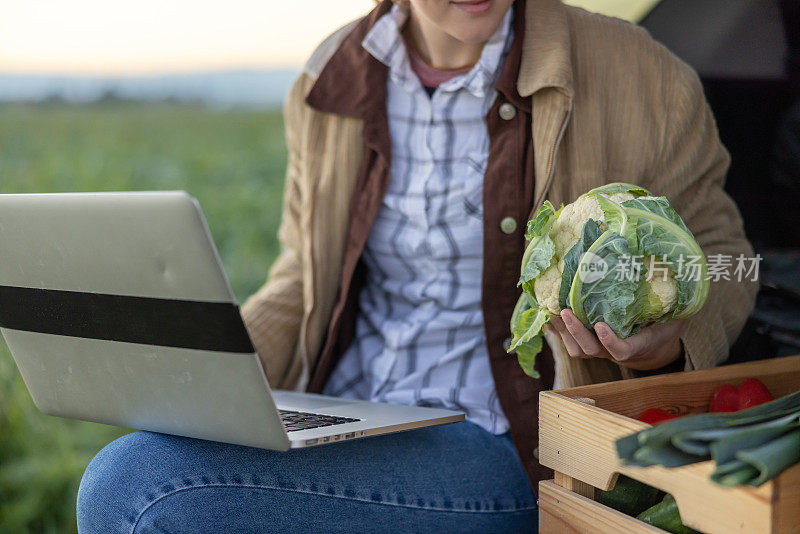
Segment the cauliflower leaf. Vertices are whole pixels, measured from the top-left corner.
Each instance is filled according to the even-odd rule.
[[[564,264],[558,298],[559,308],[564,309],[569,308],[569,294],[575,274],[576,274],[580,261],[584,254],[590,247],[603,233],[599,222],[592,219],[590,219],[584,224],[581,238],[569,251],[564,258]]]
[[[648,196],[652,196],[652,193],[644,188],[636,185],[622,182],[613,182],[593,189],[586,193],[586,196],[593,195],[598,195],[602,194],[607,195],[612,195],[622,193],[632,194],[635,197]]]
[[[521,313],[519,319],[512,330],[513,336],[509,351],[517,349],[520,345],[529,341],[536,336],[541,334],[544,324],[549,320],[550,314],[546,309],[538,308],[530,308]]]
[[[660,197],[655,199],[636,199],[623,203],[630,215],[638,219],[636,234],[640,244],[640,254],[654,257],[668,264],[673,273],[679,274],[675,278],[677,285],[677,302],[669,318],[679,318],[691,316],[698,312],[707,299],[709,284],[707,277],[707,263],[703,252],[691,233],[675,211],[664,198]],[[691,260],[696,267],[697,273],[688,265]]]
[[[526,237],[531,240],[523,256],[520,278],[517,285],[522,285],[528,293],[533,294],[533,281],[549,267],[556,252],[555,245],[549,234],[558,215],[550,201],[545,201],[534,219],[528,223],[528,233]]]
[[[539,334],[527,342],[520,344],[516,349],[517,359],[523,371],[529,376],[536,378],[540,378],[540,373],[534,369],[536,356],[541,352],[543,344],[543,336]]]
[[[569,293],[569,304],[578,319],[590,329],[599,321],[606,322],[620,337],[628,337],[635,322],[635,306],[637,281],[616,276],[620,269],[616,266],[624,259],[631,256],[626,239],[612,230],[606,230],[589,248],[581,259]]]

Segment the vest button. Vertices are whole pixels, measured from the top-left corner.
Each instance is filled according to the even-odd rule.
[[[498,111],[500,117],[504,120],[508,121],[514,118],[516,114],[516,108],[510,103],[507,102],[500,105]]]
[[[512,217],[504,217],[500,223],[500,227],[503,233],[507,234],[511,234],[515,232],[517,228],[517,224],[516,220]]]

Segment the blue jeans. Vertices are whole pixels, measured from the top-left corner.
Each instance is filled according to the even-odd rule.
[[[147,432],[136,432],[117,439],[99,452],[85,471],[77,498],[77,520],[80,534],[123,533],[404,532],[447,534],[453,532],[537,532],[536,501],[509,436],[495,436],[468,421],[406,432],[284,452],[279,452]]]

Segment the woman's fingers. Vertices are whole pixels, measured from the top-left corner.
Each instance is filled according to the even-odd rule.
[[[580,346],[566,327],[563,320],[559,317],[551,317],[550,322],[559,334],[570,356],[576,358],[586,358],[588,357],[583,351]]]
[[[672,363],[683,354],[683,348],[680,341],[681,321],[677,320],[664,323],[659,323],[643,328],[641,332],[626,339],[619,339],[605,323],[598,323],[596,327],[598,337],[618,364],[631,369],[642,370],[651,370],[660,368]]]
[[[600,357],[604,356],[604,349],[593,333],[584,327],[571,310],[562,310],[561,317],[568,331],[572,336],[586,356],[593,357]]]
[[[613,330],[604,322],[597,323],[594,328],[596,336],[580,322],[571,310],[563,310],[560,316],[551,317],[550,322],[551,326],[560,336],[570,356],[576,358],[604,358],[611,359],[622,365],[634,367],[646,359],[652,359],[653,366],[660,362],[659,355],[663,352],[673,360],[671,347],[680,345],[672,342],[677,339],[680,331],[679,321],[655,324],[647,327],[637,334],[625,339],[619,338]]]
[[[639,333],[626,339],[620,339],[605,322],[600,322],[595,325],[595,331],[599,340],[615,360],[620,361],[625,361],[642,351],[641,350],[649,341],[649,333],[646,329]]]

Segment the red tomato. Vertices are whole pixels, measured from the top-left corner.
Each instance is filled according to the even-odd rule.
[[[759,380],[755,378],[748,378],[743,381],[738,389],[730,384],[724,384],[718,387],[713,396],[709,406],[709,412],[714,413],[729,412],[733,412],[745,409],[765,403],[774,400],[774,398],[763,383]]]
[[[748,378],[742,382],[738,389],[739,397],[739,408],[740,410],[755,406],[774,400],[773,397],[762,382],[755,378]]]
[[[709,412],[715,413],[722,412],[734,412],[739,410],[739,394],[736,388],[730,384],[723,384],[716,389],[709,406]]]
[[[651,408],[642,413],[637,419],[640,421],[652,424],[656,424],[660,422],[676,418],[681,416],[681,414],[675,414],[659,408]]]

